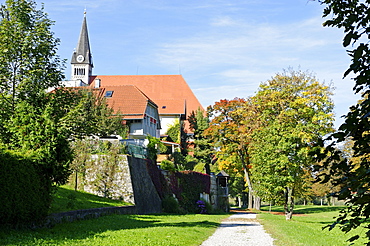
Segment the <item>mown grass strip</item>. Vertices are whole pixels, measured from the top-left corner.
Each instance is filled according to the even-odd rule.
[[[0,231],[0,245],[89,245],[171,245],[199,245],[212,234],[219,225],[221,220],[229,216],[228,214],[220,215],[213,215],[192,214],[188,215],[111,215],[89,220],[76,222],[59,224],[52,228],[45,228],[34,230],[14,230]]]
[[[347,234],[343,234],[337,227],[330,231],[328,229],[322,230],[323,227],[332,223],[334,219],[332,218],[338,215],[338,211],[343,207],[319,206],[297,206],[295,210],[297,214],[293,215],[293,219],[290,221],[286,221],[284,216],[281,212],[283,211],[282,207],[273,207],[272,211],[273,213],[264,212],[260,213],[258,217],[267,232],[277,241],[273,242],[278,246],[295,246],[299,245],[310,246],[325,246],[330,245],[341,246],[341,245],[345,246],[351,244],[346,240],[354,235],[360,235],[362,239],[356,241],[355,245],[362,245],[367,241],[363,238],[365,234],[364,230],[360,228]],[[268,210],[268,206],[262,209],[264,210]]]

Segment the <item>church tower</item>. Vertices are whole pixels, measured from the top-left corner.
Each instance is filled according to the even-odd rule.
[[[86,16],[86,10],[84,13],[84,17],[79,38],[76,48],[72,55],[71,64],[71,80],[76,81],[80,81],[82,85],[89,85],[89,79],[92,74],[93,63],[92,60],[92,55],[90,49],[89,39],[88,34]]]

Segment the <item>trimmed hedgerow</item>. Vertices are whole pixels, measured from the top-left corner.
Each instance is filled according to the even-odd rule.
[[[0,182],[0,196],[2,200],[0,208],[0,224],[8,226],[22,226],[40,221],[47,216],[49,207],[51,202],[51,189],[50,182],[45,182],[45,178],[38,173],[37,166],[33,160],[8,151],[0,150],[0,171],[1,175]]]

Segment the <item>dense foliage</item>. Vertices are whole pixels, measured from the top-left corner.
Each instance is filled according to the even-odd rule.
[[[120,123],[117,119],[112,117],[112,110],[108,108],[104,100],[101,100],[93,91],[73,90],[60,87],[60,82],[63,78],[63,66],[57,54],[58,39],[54,38],[51,29],[53,23],[42,10],[37,10],[35,1],[29,0],[7,0],[0,8],[0,108],[0,143],[3,149],[10,150],[25,158],[19,158],[20,162],[30,165],[26,160],[31,159],[34,167],[29,169],[31,173],[35,170],[39,184],[43,188],[38,190],[45,197],[37,202],[45,202],[44,207],[49,207],[52,190],[53,186],[65,183],[71,172],[69,166],[73,156],[73,152],[70,146],[70,141],[88,135],[104,135],[118,129]],[[24,192],[35,193],[36,186],[24,186]],[[23,176],[18,175],[11,181],[22,183]],[[33,203],[27,203],[29,210],[33,211]],[[8,183],[9,187],[1,187],[10,192],[12,184]],[[40,213],[45,214],[42,208]],[[5,169],[0,171],[5,174]]]
[[[197,211],[197,207],[196,203],[199,199],[199,194],[204,192],[208,194],[210,193],[210,176],[202,173],[190,171],[184,171],[182,172],[178,172],[174,174],[177,179],[178,187],[173,191],[177,198],[181,207],[187,211],[193,213]]]
[[[318,1],[325,6],[323,17],[328,19],[324,22],[324,26],[343,28],[344,32],[343,45],[347,50],[348,54],[351,58],[351,63],[348,69],[344,72],[344,77],[351,76],[355,82],[354,91],[362,95],[362,99],[355,105],[351,107],[349,112],[345,117],[345,122],[340,126],[338,131],[327,138],[328,144],[325,149],[324,153],[318,151],[315,153],[319,160],[325,160],[323,166],[328,168],[331,171],[323,174],[322,178],[323,182],[329,181],[331,177],[335,177],[334,183],[343,185],[343,189],[333,194],[340,199],[346,200],[348,207],[342,211],[330,228],[339,225],[344,232],[347,232],[363,225],[367,231],[366,235],[370,242],[370,227],[369,223],[370,211],[370,199],[369,188],[370,178],[369,174],[370,170],[369,152],[370,137],[369,133],[370,125],[369,119],[370,105],[369,93],[370,77],[369,63],[370,55],[369,39],[370,31],[369,25],[370,21],[370,1],[321,0],[323,1]],[[344,143],[349,139],[353,141],[353,159],[342,158],[343,154],[337,147]],[[359,236],[351,237],[351,241],[356,240]],[[320,145],[324,147],[324,140]],[[319,166],[316,168],[320,169],[323,167]],[[370,245],[369,241],[366,245]]]
[[[333,103],[330,97],[332,93],[332,88],[316,80],[312,75],[299,71],[290,70],[275,76],[270,80],[261,84],[258,93],[254,98],[257,108],[260,125],[253,133],[250,151],[252,169],[252,178],[257,185],[256,189],[260,196],[272,200],[276,197],[283,195],[285,199],[285,211],[288,220],[292,216],[294,205],[294,198],[304,192],[306,181],[306,173],[310,174],[310,170],[313,160],[308,153],[312,145],[317,142],[319,138],[333,131]]]
[[[209,118],[206,116],[204,111],[200,109],[196,111],[191,113],[188,119],[189,120],[190,128],[193,132],[193,141],[189,148],[193,155],[197,163],[196,165],[202,172],[204,168],[206,173],[210,175],[211,171],[215,172],[216,170],[211,170],[212,159],[215,153],[214,149],[210,140],[204,136],[204,132],[209,126]]]
[[[2,149],[0,151],[0,168],[2,176],[0,180],[0,197],[3,199],[0,207],[0,221],[2,226],[9,225],[18,226],[38,222],[44,218],[47,214],[49,209],[51,188],[45,180],[37,166],[32,158],[19,155],[13,152],[6,151]]]
[[[254,111],[254,107],[250,99],[236,98],[232,100],[225,99],[215,103],[215,105],[207,107],[208,115],[211,119],[209,126],[204,132],[204,134],[213,144],[215,147],[220,149],[215,153],[218,160],[219,169],[228,171],[231,176],[238,176],[243,175],[247,184],[249,192],[248,208],[253,208],[253,187],[250,175],[250,164],[249,145],[251,141],[252,133],[255,126],[256,116]]]

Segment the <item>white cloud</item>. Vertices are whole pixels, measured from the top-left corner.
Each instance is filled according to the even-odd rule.
[[[214,26],[222,26],[220,27],[234,26],[238,23],[234,21],[231,17],[227,16],[221,16],[216,18],[215,18],[211,20],[211,25]]]

